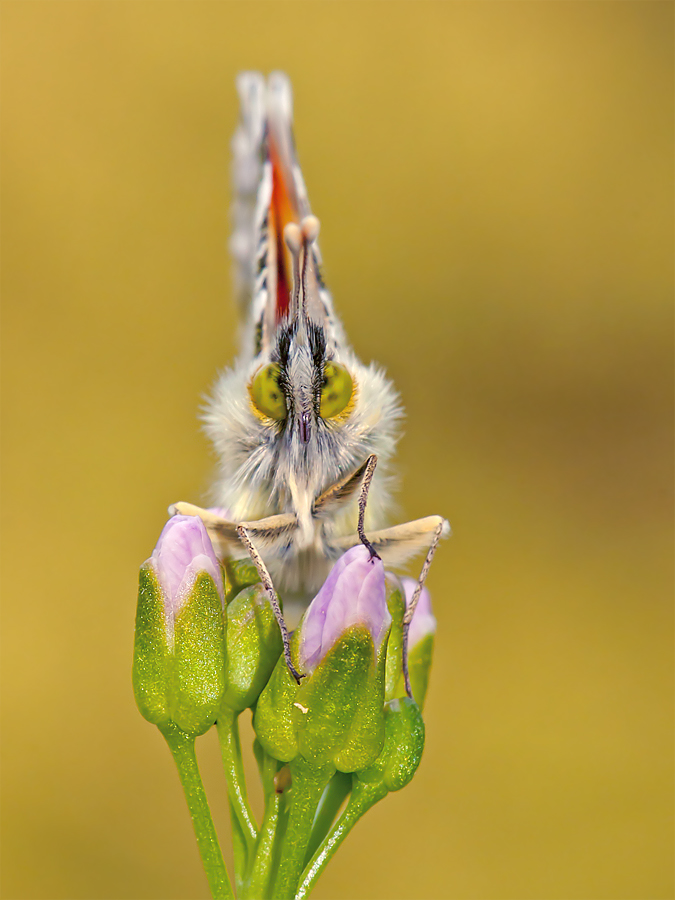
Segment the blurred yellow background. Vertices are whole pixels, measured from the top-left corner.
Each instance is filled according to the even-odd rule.
[[[315,897],[581,900],[673,897],[672,504],[673,5],[668,2],[35,2],[2,3],[2,193],[4,425],[3,890],[4,898],[196,898],[208,895],[180,786],[161,736],[135,710],[130,679],[137,567],[150,554],[172,500],[203,500],[214,461],[196,419],[201,398],[236,351],[236,324],[226,246],[229,230],[229,142],[238,116],[234,77],[241,69],[285,69],[295,84],[296,140],[312,204],[321,220],[326,279],[357,353],[383,363],[401,391],[409,415],[400,449],[401,516],[446,514],[456,534],[439,552],[430,580],[439,626],[435,666],[426,714],[428,747],[415,781],[368,814],[324,875]],[[210,734],[200,743],[204,774],[225,843],[229,828],[216,742]]]

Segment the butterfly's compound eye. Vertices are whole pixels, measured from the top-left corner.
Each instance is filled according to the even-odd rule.
[[[322,418],[333,418],[344,411],[352,398],[353,390],[353,380],[345,367],[337,363],[327,362],[324,367],[324,383],[321,390],[320,405],[320,414]]]
[[[279,421],[285,419],[287,414],[286,400],[283,392],[279,385],[280,368],[277,364],[271,363],[259,370],[251,383],[249,390],[252,401],[257,411],[263,415]]]

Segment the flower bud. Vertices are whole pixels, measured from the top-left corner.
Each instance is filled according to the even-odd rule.
[[[403,668],[403,619],[406,607],[405,594],[400,578],[392,573],[387,571],[386,576],[387,604],[392,619],[392,623],[387,642],[385,676],[385,699],[390,700],[399,696],[399,684]]]
[[[385,706],[385,741],[381,754],[369,768],[358,773],[357,778],[362,785],[370,790],[377,791],[382,796],[386,793],[400,790],[410,782],[420,762],[424,745],[425,730],[421,712],[416,702],[407,697],[389,701]]]
[[[143,717],[161,727],[172,723],[188,734],[200,734],[207,730],[215,720],[224,690],[224,650],[223,581],[221,569],[201,518],[190,516],[175,516],[165,525],[152,556],[141,566],[140,574],[133,670],[132,676],[136,700]]]
[[[279,627],[267,595],[261,584],[257,583],[244,588],[227,605],[226,662],[225,675],[226,691],[223,703],[232,710],[239,712],[253,705],[267,682],[282,651],[282,641]]]
[[[432,612],[430,594],[426,587],[423,587],[412,619],[410,623],[408,635],[408,664],[411,687],[413,696],[422,710],[428,687],[436,627],[436,620]],[[405,577],[401,579],[405,595],[407,608],[410,605],[417,583],[414,579]],[[405,692],[405,687],[401,678],[399,696],[403,696]]]
[[[359,544],[349,550],[337,561],[317,595],[309,606],[302,625],[299,653],[300,664],[303,670],[311,674],[342,634],[353,625],[365,625],[378,651],[391,622],[385,600],[386,592],[383,563],[378,557],[371,558],[368,549]]]
[[[249,559],[243,560],[234,560],[227,557],[222,563],[222,568],[224,575],[224,593],[226,606],[238,595],[243,588],[260,583],[260,576],[255,566]]]
[[[385,598],[384,564],[361,544],[345,553],[337,562],[317,595],[310,605],[293,639],[291,649],[294,663],[305,677],[299,686],[295,684],[282,657],[258,702],[254,724],[259,739],[270,755],[288,763],[299,754],[315,767],[331,763],[342,772],[358,771],[371,763],[380,753],[384,738],[384,672],[386,639],[391,621]]]

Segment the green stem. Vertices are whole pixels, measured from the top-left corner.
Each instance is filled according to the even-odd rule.
[[[192,820],[200,855],[212,895],[215,900],[234,900],[234,896],[224,863],[197,763],[195,752],[195,738],[186,734],[173,725],[169,725],[161,729],[175,761]]]
[[[234,870],[235,889],[237,897],[241,897],[244,884],[248,855],[244,836],[236,812],[229,802],[230,814],[232,843],[234,862]]]
[[[306,900],[323,870],[348,834],[357,822],[367,811],[387,794],[386,788],[382,785],[366,785],[356,780],[350,799],[343,813],[310,861],[303,872],[300,884],[295,895],[295,900]]]
[[[338,813],[343,802],[350,793],[352,786],[352,774],[337,772],[327,787],[319,803],[304,861],[307,864],[325,838],[332,825],[334,820]]]
[[[285,839],[288,827],[290,806],[292,801],[290,791],[281,797],[272,853],[268,886],[268,897],[277,900],[278,896],[277,887],[277,880],[279,872],[281,856],[285,845]]]
[[[254,817],[248,801],[241,751],[238,726],[238,714],[230,710],[223,710],[219,715],[216,724],[227,782],[229,800],[240,824],[248,852],[252,852],[257,838],[257,829]]]
[[[283,793],[276,790],[274,783],[274,777],[280,764],[265,753],[263,758],[259,761],[261,778],[265,799],[265,809],[250,873],[241,896],[255,900],[271,897],[271,882],[274,864],[275,839],[277,832]]]
[[[318,803],[325,788],[335,773],[334,766],[315,767],[311,765],[299,755],[290,765],[292,780],[290,809],[287,829],[283,841],[278,874],[274,890],[275,900],[291,900],[295,895],[298,882],[300,877]]]

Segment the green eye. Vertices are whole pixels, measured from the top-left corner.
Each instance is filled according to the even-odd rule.
[[[286,418],[287,410],[285,398],[279,384],[280,367],[274,362],[264,367],[256,374],[249,388],[251,399],[257,411],[263,415],[279,421]]]
[[[353,392],[353,383],[349,372],[340,364],[328,362],[324,367],[324,384],[321,390],[320,407],[320,414],[322,418],[333,418],[345,410],[351,400]]]

